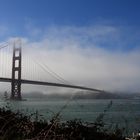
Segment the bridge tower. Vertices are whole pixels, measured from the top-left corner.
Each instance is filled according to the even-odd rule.
[[[11,90],[11,100],[22,100],[21,95],[21,69],[22,55],[21,42],[19,39],[19,41],[14,43],[13,49],[13,53],[12,66],[12,75]]]

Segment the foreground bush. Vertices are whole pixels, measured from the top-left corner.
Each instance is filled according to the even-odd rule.
[[[100,115],[94,123],[90,124],[81,122],[80,120],[74,120],[68,121],[64,123],[61,123],[58,118],[59,114],[58,114],[48,122],[41,120],[35,120],[33,121],[30,116],[23,115],[22,113],[18,112],[14,112],[9,109],[1,108],[0,111],[0,140],[123,140],[125,139],[122,134],[122,130],[117,128],[111,132],[105,129],[103,123],[103,122]]]

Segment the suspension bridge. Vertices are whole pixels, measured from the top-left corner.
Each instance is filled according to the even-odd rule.
[[[50,74],[61,82],[49,82],[45,80],[45,81],[38,78],[40,80],[35,80],[27,79],[21,74],[23,73],[25,68],[24,64],[27,64],[29,60],[25,61],[27,62],[22,63],[24,60],[22,56],[22,52],[21,41],[17,41],[19,42],[14,42],[12,46],[11,46],[7,43],[1,44],[0,47],[0,73],[0,82],[6,82],[11,83],[11,92],[10,99],[13,100],[22,100],[21,87],[22,84],[29,84],[36,85],[51,86],[67,88],[79,89],[92,91],[97,92],[105,92],[102,90],[96,89],[83,86],[79,86],[71,84],[70,84],[60,76],[54,72],[50,69],[49,74]],[[48,67],[37,62],[38,66],[37,65],[38,69],[40,67],[45,71],[46,71]],[[34,69],[31,73],[35,72],[35,75],[37,75],[35,69],[36,69],[33,65],[33,69]],[[10,74],[10,76],[6,70],[11,71]],[[11,49],[7,50],[9,49],[5,49],[9,47]],[[12,61],[8,62],[8,60],[9,59]],[[11,60],[10,56],[13,58]],[[3,68],[6,67],[6,69]],[[2,58],[4,57],[5,59]],[[10,55],[8,54],[12,54]]]

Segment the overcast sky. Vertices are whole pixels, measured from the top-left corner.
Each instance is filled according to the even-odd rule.
[[[44,64],[48,66],[52,70],[69,82],[75,84],[111,91],[132,91],[139,92],[140,88],[140,34],[140,20],[139,16],[140,12],[139,8],[140,4],[139,0],[98,0],[29,0],[0,0],[0,42],[7,41],[11,42],[12,38],[18,37],[22,39],[23,49],[23,65],[24,65],[22,74],[23,78],[27,78],[45,80],[53,82],[59,82],[47,73],[41,68],[38,67],[37,63]],[[45,90],[41,88],[37,87],[38,90]],[[31,90],[35,90],[32,86]],[[1,83],[1,88],[4,86]],[[10,65],[6,67],[9,69]],[[29,65],[30,69],[31,73],[29,71]],[[27,90],[30,90],[29,86]]]

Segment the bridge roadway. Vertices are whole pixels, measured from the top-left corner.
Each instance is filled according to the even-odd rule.
[[[97,89],[91,88],[80,86],[65,84],[55,83],[49,82],[35,81],[29,80],[21,79],[21,84],[28,84],[37,85],[52,86],[61,87],[70,88],[79,89],[92,91],[97,92],[104,93],[105,91]],[[12,80],[11,78],[4,78],[0,77],[0,82],[10,82],[11,84]]]

